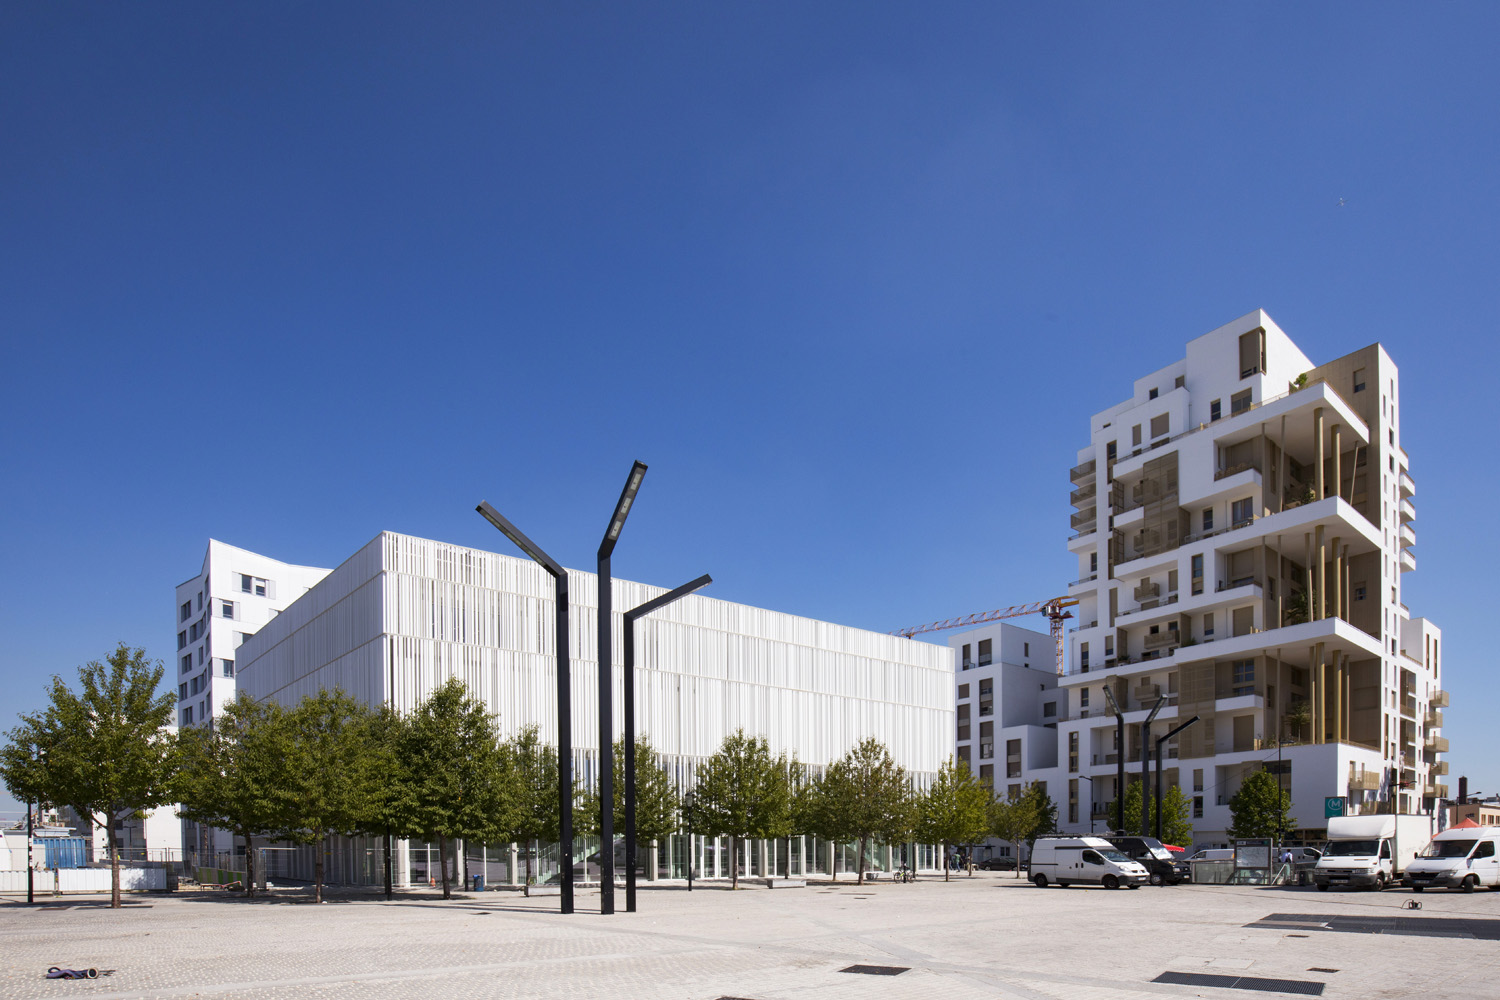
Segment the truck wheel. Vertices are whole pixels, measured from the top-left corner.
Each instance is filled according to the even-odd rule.
[[[1478,880],[1476,876],[1472,875],[1467,875],[1463,881],[1461,887],[1463,892],[1468,893],[1472,893],[1477,886]]]
[[[1114,875],[1105,875],[1101,881],[1102,886],[1107,889],[1113,890],[1119,888],[1119,881]]]
[[[1415,893],[1420,893],[1424,891],[1424,887],[1418,886],[1414,886],[1412,890]]]
[[[1329,885],[1326,883],[1318,883],[1317,887],[1320,892],[1325,892],[1329,890]]]
[[[1045,875],[1046,874],[1038,873],[1032,876],[1032,881],[1035,886],[1039,888],[1045,888],[1047,885],[1047,879]]]
[[[1374,890],[1381,893],[1386,887],[1386,877],[1383,872],[1377,875]]]
[[[1164,882],[1163,876],[1158,872],[1154,872],[1150,874],[1150,884],[1154,886],[1161,886]]]

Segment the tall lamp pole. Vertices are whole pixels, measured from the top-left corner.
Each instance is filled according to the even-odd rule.
[[[1148,800],[1151,758],[1149,751],[1151,745],[1150,734],[1151,723],[1165,704],[1166,695],[1159,695],[1157,702],[1141,725],[1141,799],[1142,803],[1141,818],[1141,836],[1150,836],[1150,813],[1151,805]]]
[[[1104,689],[1108,709],[1116,718],[1117,779],[1115,821],[1114,830],[1124,834],[1123,816],[1125,783],[1125,743],[1123,715],[1107,680]]]
[[[569,637],[569,592],[567,571],[485,501],[475,508],[480,514],[553,577],[556,611],[558,750],[559,842],[561,869],[561,912],[568,915],[574,912],[572,751]]]
[[[635,460],[597,552],[598,623],[599,788],[601,845],[600,856],[601,914],[608,915],[615,913],[614,880],[614,834],[613,821],[614,799],[613,779],[612,646],[612,596],[611,555],[647,469],[644,463]],[[633,767],[627,763],[627,772],[633,772]],[[633,774],[627,774],[627,788]]]
[[[1081,773],[1077,777],[1090,781],[1090,804],[1089,808],[1090,816],[1090,834],[1094,833],[1095,822],[1093,806],[1093,780],[1092,776]]]
[[[706,574],[690,582],[624,613],[625,624],[623,665],[624,733],[624,774],[625,854],[626,878],[625,892],[627,912],[636,912],[636,855],[637,851],[635,750],[636,732],[635,707],[635,625],[639,619],[712,583],[711,577]]]
[[[1162,823],[1162,811],[1161,807],[1162,795],[1161,783],[1162,779],[1162,764],[1161,760],[1162,746],[1179,733],[1199,721],[1200,717],[1195,715],[1190,719],[1182,723],[1155,741],[1155,793],[1156,811],[1155,836],[1157,840],[1161,840],[1163,830]]]

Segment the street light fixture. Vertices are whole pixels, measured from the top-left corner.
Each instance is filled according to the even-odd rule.
[[[635,460],[597,552],[598,615],[599,778],[601,915],[614,914],[613,742],[612,693],[612,600],[611,555],[647,469],[644,463]]]
[[[1123,714],[1120,709],[1107,679],[1103,687],[1108,709],[1116,717],[1116,746],[1117,768],[1116,811],[1114,830],[1124,834],[1123,811],[1123,804],[1125,784],[1125,743]]]
[[[567,570],[485,501],[475,508],[481,515],[545,570],[554,580],[556,615],[558,747],[559,844],[561,868],[561,913],[574,913],[572,752],[569,638],[569,591]]]
[[[1155,834],[1157,840],[1161,841],[1162,831],[1162,811],[1161,807],[1162,797],[1161,781],[1162,777],[1161,749],[1163,745],[1179,733],[1199,721],[1200,717],[1196,715],[1171,730],[1155,741],[1155,793],[1156,811]]]
[[[1166,702],[1166,695],[1159,695],[1157,702],[1141,725],[1141,798],[1142,802],[1141,819],[1141,833],[1143,837],[1150,835],[1150,804],[1148,799],[1150,772],[1150,728],[1152,722]]]
[[[692,581],[623,613],[625,621],[623,666],[624,730],[624,806],[625,820],[626,912],[636,912],[636,853],[637,849],[636,820],[635,743],[636,734],[635,713],[635,624],[641,618],[699,590],[713,582],[711,576],[705,574]]]

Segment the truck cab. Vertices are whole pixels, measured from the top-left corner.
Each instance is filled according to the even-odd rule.
[[[1460,889],[1469,893],[1482,886],[1500,889],[1500,827],[1461,826],[1438,834],[1426,850],[1408,866],[1402,883],[1417,893],[1429,888]]]
[[[1431,816],[1377,814],[1368,816],[1338,817],[1329,819],[1327,848],[1311,874],[1320,892],[1335,887],[1369,888],[1380,890],[1401,881],[1408,866],[1431,841]]]

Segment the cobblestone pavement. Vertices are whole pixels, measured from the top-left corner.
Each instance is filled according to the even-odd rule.
[[[1317,892],[1310,889],[1198,886],[1129,890],[1035,888],[1007,873],[976,876],[868,886],[815,884],[799,889],[643,888],[638,914],[598,915],[598,891],[579,893],[577,915],[561,916],[556,897],[528,899],[506,891],[458,895],[449,902],[427,891],[403,894],[389,904],[373,893],[333,891],[321,907],[303,890],[275,890],[267,901],[205,892],[129,896],[126,908],[112,912],[99,897],[65,897],[34,908],[0,896],[0,998],[331,998],[478,997],[798,1000],[802,998],[1078,998],[1084,1000],[1291,995],[1151,982],[1166,971],[1323,983],[1327,998],[1500,998],[1500,940],[1429,936],[1444,917],[1500,921],[1500,893]],[[1323,928],[1329,916],[1408,918],[1402,933],[1350,933]],[[45,980],[51,965],[115,970],[95,981]],[[906,967],[896,977],[841,972],[852,964]],[[1402,909],[1413,898],[1424,904],[1420,911]],[[1274,927],[1252,926],[1276,913]]]

